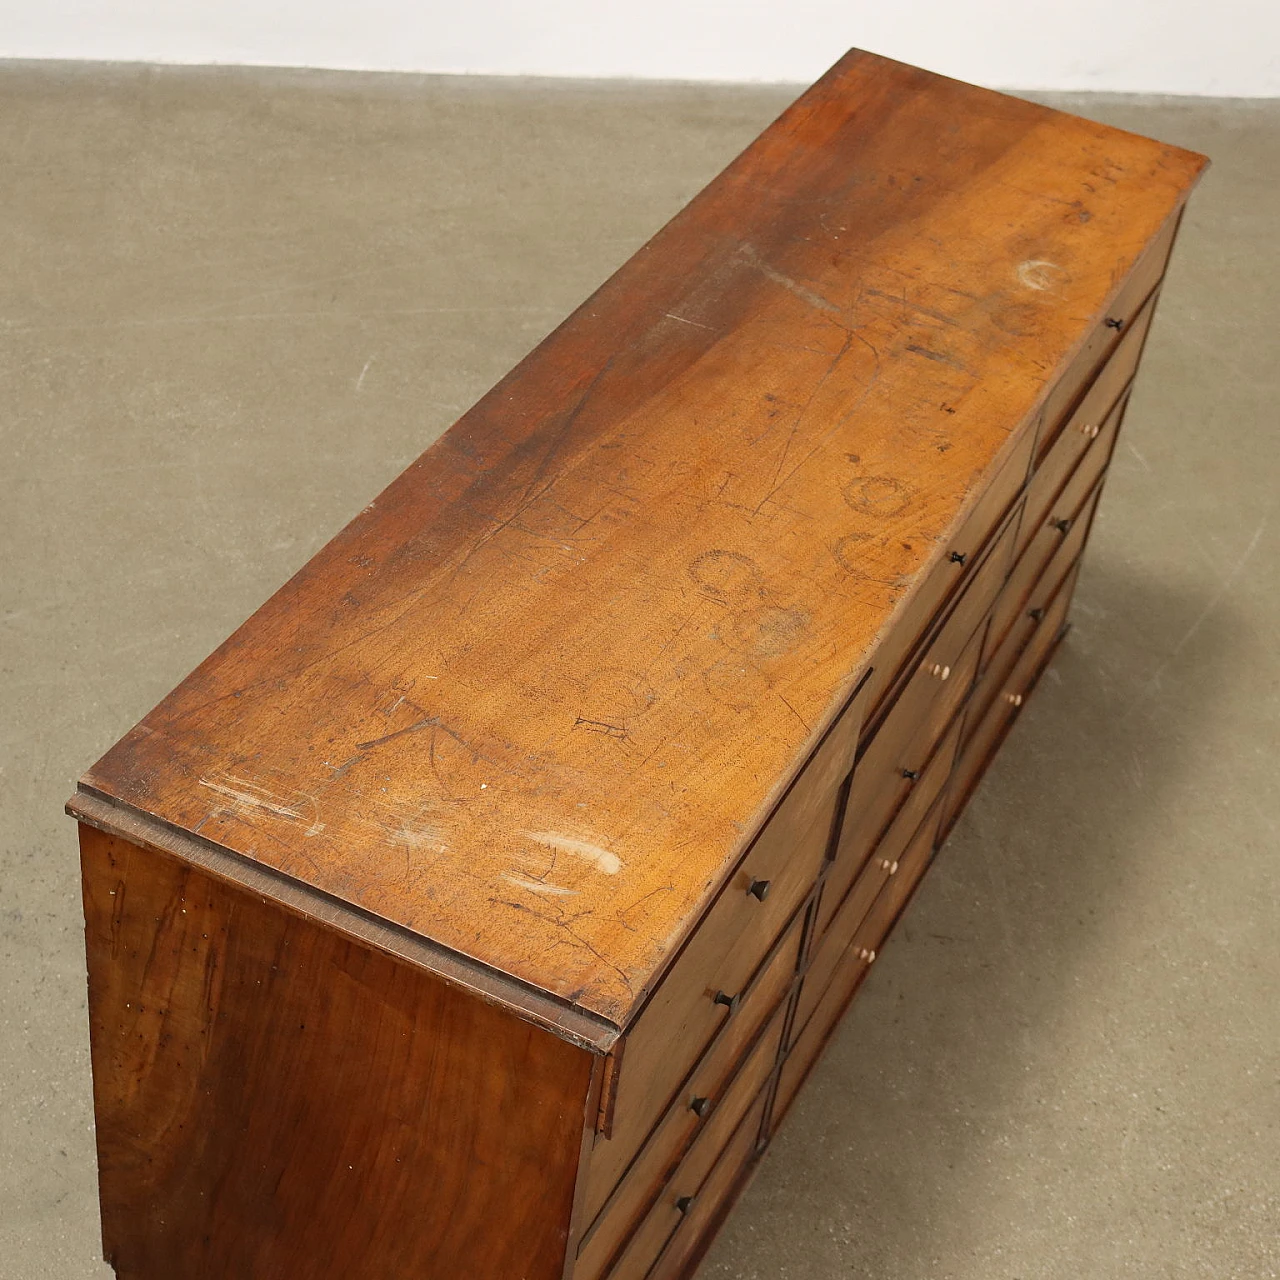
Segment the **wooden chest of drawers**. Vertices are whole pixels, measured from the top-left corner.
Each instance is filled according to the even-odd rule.
[[[848,55],[92,769],[68,807],[80,821],[105,1253],[125,1280],[438,1277],[483,1280],[665,1280],[690,1274],[1063,635],[1076,575],[1184,202],[1204,164],[1202,157],[857,52]]]

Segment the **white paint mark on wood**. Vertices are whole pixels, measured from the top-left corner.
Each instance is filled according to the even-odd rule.
[[[404,844],[411,848],[421,848],[432,846],[436,852],[446,852],[449,846],[443,841],[440,829],[431,826],[415,827],[406,823],[397,828],[388,830],[393,841]]]
[[[527,891],[550,896],[573,896],[580,891],[534,880],[511,873],[503,873],[502,878],[508,882]]]
[[[714,327],[671,313],[664,313],[665,317],[675,320],[682,323],[701,328],[714,332]]]
[[[1034,259],[1022,261],[1015,270],[1016,277],[1023,286],[1034,291],[1043,292],[1051,291],[1064,273],[1063,268],[1049,260]]]
[[[837,315],[841,315],[841,308],[809,287],[775,268],[761,258],[753,245],[744,242],[741,247],[744,257],[767,278],[787,290],[813,308]]]
[[[593,843],[554,832],[541,832],[525,831],[521,833],[539,844],[549,847],[559,853],[565,853],[588,862],[598,870],[610,875],[616,874],[622,867],[623,863],[616,854]]]
[[[242,816],[266,813],[286,820],[310,823],[303,835],[314,836],[325,829],[325,824],[318,819],[318,807],[314,798],[304,793],[295,793],[294,799],[276,794],[256,783],[227,774],[222,782],[201,778],[199,784],[224,798],[223,809]]]

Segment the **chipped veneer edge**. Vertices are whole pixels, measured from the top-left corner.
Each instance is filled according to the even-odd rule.
[[[87,825],[190,864],[205,873],[396,958],[435,974],[439,978],[593,1053],[608,1053],[621,1034],[618,1026],[480,962],[207,840],[113,799],[81,782],[66,806],[66,813]]]

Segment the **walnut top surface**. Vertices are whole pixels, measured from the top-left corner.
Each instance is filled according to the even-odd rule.
[[[867,666],[893,615],[1145,247],[1178,208],[1204,164],[1201,156],[855,51],[844,58],[643,249],[392,484],[84,777],[81,789],[244,858],[616,1026],[624,1025]]]

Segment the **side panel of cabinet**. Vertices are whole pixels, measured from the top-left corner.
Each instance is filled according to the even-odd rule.
[[[584,1126],[594,1107],[592,1055],[424,973],[156,852],[81,826],[94,1088],[105,1252],[121,1280],[230,1280],[274,1276],[383,1280],[396,1276],[467,1276],[482,1280],[558,1280],[563,1270]]]

